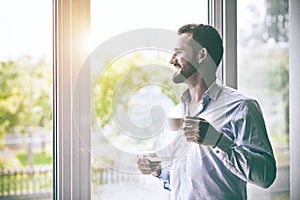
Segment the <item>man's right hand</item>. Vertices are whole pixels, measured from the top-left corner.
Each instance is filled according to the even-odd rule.
[[[141,172],[143,174],[148,175],[152,174],[154,176],[158,177],[160,175],[161,171],[161,161],[151,161],[146,157],[156,157],[156,155],[152,154],[148,154],[150,155],[144,155],[137,160],[138,168]]]

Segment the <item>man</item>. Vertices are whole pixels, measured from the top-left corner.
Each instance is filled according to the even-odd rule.
[[[222,40],[219,34],[213,27],[206,25],[189,24],[180,28],[178,32],[179,37],[177,46],[170,62],[176,68],[172,79],[176,83],[187,83],[188,89],[183,93],[180,104],[171,111],[185,116],[182,131],[186,139],[190,144],[188,148],[180,157],[172,162],[169,166],[162,169],[153,167],[147,158],[139,158],[137,162],[140,170],[143,174],[151,174],[161,179],[166,183],[165,187],[171,190],[172,199],[190,200],[207,199],[226,199],[230,200],[237,199],[247,199],[246,186],[247,182],[266,188],[272,184],[276,176],[276,165],[272,148],[267,135],[265,124],[260,107],[256,101],[231,88],[222,85],[217,81],[216,74],[217,67],[222,59],[223,51]]]

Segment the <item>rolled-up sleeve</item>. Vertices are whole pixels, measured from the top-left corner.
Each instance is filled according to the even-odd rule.
[[[218,144],[219,145],[215,148],[221,151],[217,154],[229,170],[243,180],[265,188],[269,187],[274,181],[276,176],[276,165],[271,144],[268,137],[265,124],[261,110],[258,104],[255,100],[247,100],[240,105],[233,115],[233,119],[229,122],[227,127],[223,130],[224,135]]]

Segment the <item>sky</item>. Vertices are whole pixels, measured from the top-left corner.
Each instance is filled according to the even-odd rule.
[[[186,23],[206,23],[207,15],[207,1],[203,0],[188,0],[184,1],[164,0],[165,1],[157,0],[148,1],[132,0],[125,1],[121,0],[112,0],[103,2],[102,0],[91,0],[91,35],[90,33],[91,49],[99,45],[104,41],[120,33],[140,28],[162,28],[176,31],[178,27]],[[0,0],[0,62],[17,59],[25,55],[29,55],[35,59],[43,57],[51,61],[52,53],[52,0]]]
[[[24,55],[31,55],[34,59],[42,56],[51,61],[52,47],[52,0],[0,0],[0,62],[3,61],[14,60],[19,58]]]
[[[179,0],[153,0],[149,1],[133,0],[113,0],[107,1],[103,4],[103,0],[91,0],[91,32],[92,48],[98,45],[103,41],[123,32],[144,28],[159,28],[177,31],[180,26],[189,23],[207,23],[208,10],[207,9],[207,0],[187,0],[183,1]],[[104,32],[102,27],[106,28]]]
[[[112,0],[103,2],[102,0],[91,0],[91,25],[90,44],[91,50],[98,46],[104,41],[120,33],[140,28],[162,28],[175,31],[182,25],[186,23],[207,23],[207,0],[184,0],[186,1],[162,0],[143,1],[137,0]],[[48,60],[51,60],[52,54],[52,0],[0,0],[0,61],[13,60],[25,55],[30,55],[35,58],[44,57]],[[251,1],[242,1],[237,3],[239,9],[246,6]],[[239,15],[239,18],[246,18],[250,24],[252,16],[243,15]],[[243,24],[237,25],[243,30]],[[262,0],[257,2],[263,3]]]

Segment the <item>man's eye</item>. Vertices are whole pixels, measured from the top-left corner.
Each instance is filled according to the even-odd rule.
[[[180,51],[176,52],[175,51],[176,56],[181,56],[183,53]]]

